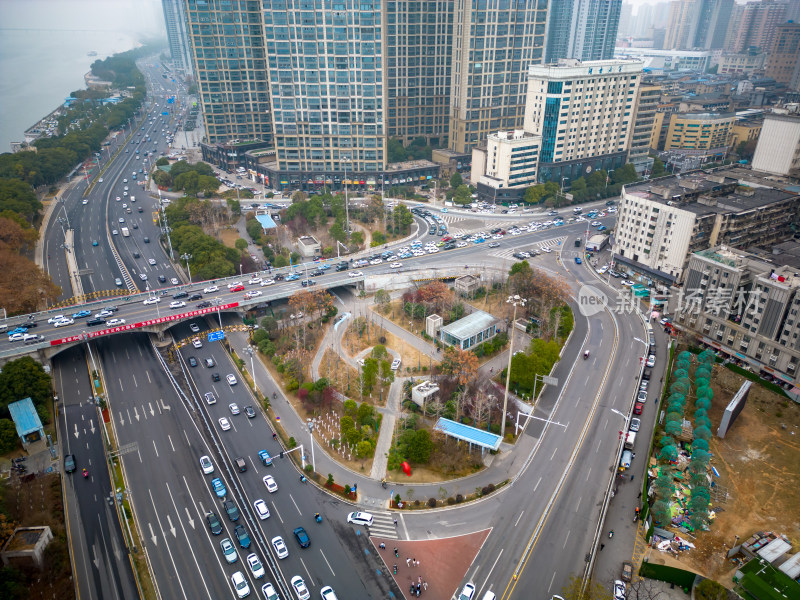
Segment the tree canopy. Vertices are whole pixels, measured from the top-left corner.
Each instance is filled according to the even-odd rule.
[[[42,365],[29,356],[26,356],[7,362],[0,373],[0,417],[9,417],[8,404],[30,397],[43,423],[48,423],[50,419],[50,404],[52,400],[52,386],[50,376],[44,372]]]

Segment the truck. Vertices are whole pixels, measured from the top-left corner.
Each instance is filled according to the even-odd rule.
[[[341,271],[348,270],[350,264],[346,261],[341,261],[336,267],[336,271]]]
[[[626,437],[625,441],[624,448],[629,450],[633,450],[634,448],[636,436],[636,432],[628,431]]]
[[[130,235],[129,229],[126,227],[122,227],[121,230],[123,237],[129,237]]]

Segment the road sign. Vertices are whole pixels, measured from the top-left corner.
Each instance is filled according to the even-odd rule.
[[[221,331],[216,331],[208,333],[208,340],[209,342],[218,341],[225,338],[225,334],[224,331],[220,330]]]

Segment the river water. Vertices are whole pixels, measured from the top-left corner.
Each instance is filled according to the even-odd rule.
[[[24,140],[23,132],[61,104],[71,91],[86,88],[83,77],[95,60],[136,47],[143,35],[158,35],[163,29],[163,18],[159,1],[141,0],[0,0],[0,152],[10,152],[10,142]],[[97,56],[87,56],[90,51],[97,52]]]

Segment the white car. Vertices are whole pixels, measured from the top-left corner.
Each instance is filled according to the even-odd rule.
[[[270,517],[270,513],[268,507],[263,499],[259,499],[254,502],[254,507],[257,514],[262,521]]]
[[[347,522],[358,525],[367,526],[372,526],[373,522],[373,515],[369,513],[365,512],[350,512],[347,517]]]
[[[596,270],[598,274],[603,274],[607,272],[609,267],[606,265]]]
[[[390,264],[390,268],[395,269],[400,268],[402,267],[402,263],[398,262],[395,262]]]
[[[210,474],[214,472],[214,467],[212,462],[209,456],[205,455],[200,457],[200,463],[202,470],[204,474]]]
[[[623,581],[619,580],[614,580],[614,600],[626,600],[626,585]]]
[[[636,284],[634,283],[636,282],[629,280],[623,280],[621,283],[622,286],[626,287],[630,287]]]
[[[264,293],[260,290],[253,290],[246,293],[245,296],[246,299],[250,299],[261,296]]]
[[[21,333],[13,333],[15,334],[10,334],[8,337],[9,342],[21,341],[25,338],[24,337],[25,334]]]
[[[177,278],[173,277],[170,279],[170,283],[175,286],[179,285],[179,282]]]
[[[220,426],[223,431],[227,431],[231,429],[231,425],[229,420],[225,417],[223,417],[218,420]]]
[[[104,309],[94,315],[95,318],[104,318],[113,315],[113,312],[109,310],[105,309]]]
[[[471,583],[466,583],[458,597],[458,600],[472,600],[475,592],[475,586]]]
[[[543,252],[547,253],[551,253],[551,249],[548,247],[540,247],[539,249]]]
[[[203,344],[199,337],[196,337],[192,339],[192,344],[194,348],[201,348]]]
[[[140,280],[145,281],[149,278],[148,277],[145,273],[139,273],[139,276]]]
[[[99,184],[100,183],[103,183],[104,179],[102,177],[98,179]]]
[[[310,594],[303,579],[298,575],[291,578],[291,585],[295,592],[299,600],[309,600]]]
[[[157,265],[157,261],[153,258],[149,258],[151,259],[148,259],[148,263],[153,266]]]
[[[250,595],[250,589],[248,584],[243,574],[239,571],[236,571],[231,577],[231,581],[237,594],[238,599],[244,598]]]
[[[336,595],[331,586],[324,586],[320,591],[320,593],[322,600],[338,600]]]
[[[219,287],[217,286],[210,286],[205,288],[204,287],[203,292],[204,294],[208,294],[213,293],[219,291]]]
[[[263,287],[275,284],[275,280],[271,279],[263,279],[260,284]]]
[[[353,271],[349,273],[349,277],[359,277],[363,276],[363,273],[359,271]]]
[[[258,277],[252,277],[248,282],[249,285],[257,285],[261,283],[262,282],[262,278]]]
[[[238,557],[236,550],[233,544],[229,538],[225,538],[220,541],[220,546],[224,556],[227,562],[231,564],[237,561]]]
[[[150,297],[143,301],[144,306],[145,305],[155,304],[160,302],[160,298],[158,297]]]
[[[88,199],[84,199],[82,202],[83,205],[87,205],[88,203]]]
[[[115,229],[112,230],[112,235],[118,235],[118,231]]]
[[[271,583],[265,583],[261,589],[262,593],[267,600],[280,600],[280,596],[277,593],[274,587]]]
[[[654,367],[656,358],[655,359],[655,355],[651,354],[652,355],[649,355],[646,362],[646,366],[651,368]]]
[[[228,289],[230,289],[238,286],[243,285],[241,281],[236,281],[227,284]]]
[[[237,380],[235,376],[233,374],[229,374],[226,376],[226,380],[229,385],[232,386],[237,384]]]
[[[53,324],[54,327],[59,327],[74,324],[74,320],[70,318],[65,318],[61,320],[54,323]]]
[[[257,579],[264,577],[265,573],[264,567],[256,553],[252,553],[247,556],[246,560],[248,565],[249,566],[254,577]]]
[[[66,318],[65,315],[57,315],[48,319],[48,324],[53,324]]]
[[[267,475],[262,479],[265,485],[270,493],[275,493],[278,489],[277,483],[275,481],[272,475]]]
[[[272,546],[275,550],[276,554],[279,559],[284,559],[289,555],[287,546],[281,536],[277,536],[271,539]]]
[[[240,414],[240,410],[237,403],[230,403],[229,405],[229,409],[232,415],[235,415]]]
[[[118,195],[116,198],[117,203],[118,202],[122,200],[121,199]]]
[[[126,319],[118,318],[114,318],[116,319],[111,319],[106,322],[107,327],[108,326],[117,326],[124,325],[126,321],[124,320]]]
[[[170,303],[169,308],[172,309],[176,309],[181,308],[186,306],[186,303],[183,301],[174,301]]]

